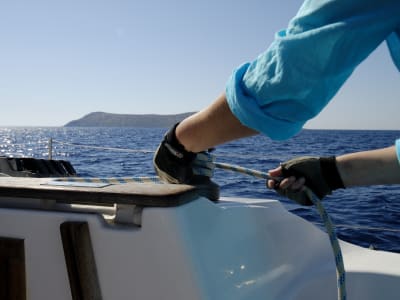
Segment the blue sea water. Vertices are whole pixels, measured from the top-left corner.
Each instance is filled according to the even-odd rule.
[[[58,128],[0,128],[0,155],[18,157],[23,156],[39,158],[48,158],[48,139],[53,138],[53,158],[70,160],[80,176],[101,177],[156,176],[152,164],[152,156],[166,129],[124,128]],[[219,161],[262,171],[266,171],[277,166],[281,162],[296,156],[307,155],[319,156],[324,155],[339,155],[345,153],[379,148],[393,145],[396,138],[400,137],[400,131],[307,130],[303,130],[300,134],[289,140],[281,142],[272,141],[264,136],[251,137],[219,146],[214,153]],[[336,191],[325,199],[323,203],[333,222],[337,227],[337,232],[340,239],[363,246],[400,253],[400,186],[387,186],[363,187]],[[217,169],[213,178],[221,187],[221,195],[254,198],[266,198],[279,199],[289,211],[312,222],[322,228],[320,217],[313,207],[301,207],[265,188],[265,181],[229,171]]]

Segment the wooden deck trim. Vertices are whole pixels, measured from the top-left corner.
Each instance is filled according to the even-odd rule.
[[[54,200],[61,203],[98,205],[107,205],[122,204],[146,206],[155,206],[164,207],[177,206],[192,201],[198,197],[195,186],[172,184],[134,183],[114,184],[104,187],[87,187],[65,186],[53,186],[45,184],[53,180],[50,178],[30,178],[0,177],[0,204],[2,197],[15,198],[16,202],[20,198],[25,198],[47,200]]]

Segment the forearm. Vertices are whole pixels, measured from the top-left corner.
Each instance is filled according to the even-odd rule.
[[[337,163],[337,167],[345,187],[373,185],[388,184],[400,184],[400,165],[396,153],[395,146],[376,150],[353,153],[336,157]]]
[[[241,124],[237,118],[232,113],[227,103],[225,95],[224,93],[212,104],[208,107],[184,120],[180,123],[176,129],[176,134],[177,138],[187,151],[198,152],[203,151],[207,149],[226,142],[237,139],[257,134],[257,132]]]

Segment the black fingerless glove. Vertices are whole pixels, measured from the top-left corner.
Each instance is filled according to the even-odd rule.
[[[179,143],[174,132],[179,123],[173,126],[165,135],[163,140],[159,146],[154,157],[153,161],[155,169],[160,178],[170,183],[187,183],[193,176],[192,164],[197,154],[186,150],[185,150],[184,146]]]
[[[200,195],[204,196],[213,201],[218,200],[219,196],[219,186],[210,179],[210,177],[212,172],[199,172],[202,168],[206,168],[206,164],[203,163],[204,155],[198,158],[202,153],[196,153],[185,150],[184,146],[176,139],[175,130],[179,123],[173,126],[165,135],[163,140],[156,151],[155,155],[153,159],[153,164],[156,172],[161,179],[169,183],[176,183],[187,184],[196,186]]]
[[[303,176],[305,179],[305,185],[311,189],[316,196],[320,199],[324,198],[327,195],[331,194],[334,189],[345,188],[337,168],[336,161],[336,157],[332,156],[330,157],[301,157],[290,160],[281,164],[282,169],[282,173],[285,177],[294,176],[298,178]]]

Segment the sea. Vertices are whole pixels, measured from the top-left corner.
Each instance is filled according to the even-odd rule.
[[[52,159],[69,160],[81,177],[121,177],[156,176],[152,163],[153,155],[167,128],[141,128],[117,127],[113,128],[89,127],[2,127],[0,131],[0,156],[21,157],[48,158],[51,151]],[[283,161],[300,156],[328,156],[380,148],[393,145],[395,140],[400,137],[400,131],[374,130],[304,130],[300,133],[287,141],[273,141],[261,135],[243,139],[217,146],[213,153],[216,157],[216,161],[253,169],[265,172],[277,166]],[[400,185],[361,187],[337,190],[322,201],[334,224],[339,238],[354,244],[375,249],[400,253]],[[266,188],[264,180],[222,169],[216,169],[212,179],[221,186],[221,196],[231,196],[258,199],[277,199],[292,213],[311,222],[323,230],[322,222],[315,208],[300,206]]]

